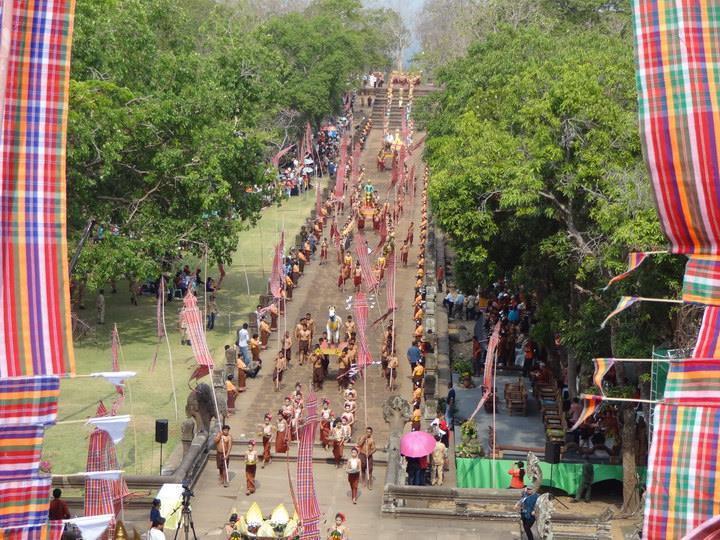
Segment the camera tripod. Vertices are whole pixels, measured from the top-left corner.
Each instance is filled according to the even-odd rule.
[[[181,529],[182,528],[184,536],[184,540],[190,540],[190,532],[192,532],[192,539],[197,540],[197,537],[192,516],[192,511],[189,502],[183,501],[179,507],[175,509],[173,513],[180,509],[181,513],[177,528],[174,536],[174,540],[177,540]]]

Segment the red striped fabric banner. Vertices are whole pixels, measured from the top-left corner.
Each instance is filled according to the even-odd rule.
[[[156,304],[156,334],[159,340],[165,336],[164,325],[164,307],[166,294],[165,285],[165,279],[162,275],[159,281],[159,287],[158,296]]]
[[[368,249],[368,245],[363,233],[358,232],[355,237],[356,243],[355,248],[356,254],[360,263],[362,275],[362,279],[368,292],[376,290],[378,286],[378,282],[372,270],[372,266],[369,258]]]
[[[75,369],[71,323],[66,223],[66,180],[65,175],[67,104],[74,0],[38,0],[31,2],[5,0],[0,13],[3,28],[0,61],[0,152],[0,310],[0,377],[73,374]]]
[[[685,302],[702,304],[720,306],[720,257],[714,256],[690,256],[686,266],[683,278],[682,299]]]
[[[29,527],[40,526],[46,523],[48,517],[49,499],[52,482],[51,477],[45,477],[0,483],[0,529],[19,527]]]
[[[37,526],[0,529],[0,540],[60,540],[64,531],[65,524],[61,521],[48,521],[46,524]]]
[[[0,482],[27,479],[37,476],[40,461],[44,430],[43,426],[5,426],[0,428]]]
[[[316,186],[316,198],[315,205],[316,219],[321,218],[322,202],[321,196],[322,197],[320,185],[319,181],[318,179]]]
[[[282,149],[273,156],[271,161],[274,167],[277,168],[279,167],[280,159],[285,155],[293,148],[297,145],[293,144],[292,144]]]
[[[593,380],[596,385],[603,394],[604,390],[602,384],[603,378],[614,364],[614,358],[593,358],[594,366],[594,371]]]
[[[317,397],[315,393],[310,393],[306,400],[306,417],[303,425],[299,430],[299,444],[297,462],[296,482],[297,490],[297,502],[298,512],[303,528],[300,539],[320,540],[319,526],[320,511],[315,489],[313,470],[313,446],[316,426],[318,422],[317,407]]]
[[[386,259],[386,305],[388,311],[394,311],[396,307],[395,278],[396,268],[395,253],[394,248],[388,255]]]
[[[33,424],[42,425],[54,423],[57,415],[59,391],[60,389],[59,378],[54,376],[44,376],[42,377],[25,377],[5,379],[0,378],[0,426],[19,425],[29,425]]]
[[[270,280],[270,292],[276,300],[282,297],[283,258],[284,250],[284,231],[282,231],[279,243],[275,247]]]
[[[119,371],[119,348],[120,344],[119,340],[119,336],[117,328],[117,324],[114,324],[111,336],[111,354],[112,366],[111,364],[112,371]]]
[[[494,368],[496,352],[499,343],[500,323],[498,320],[488,341],[488,346],[485,359],[483,382],[483,393],[478,404],[469,419],[473,419],[483,406],[493,391],[494,383]]]
[[[366,332],[369,308],[365,293],[359,291],[353,300],[353,311],[356,324],[358,343],[358,366],[361,368],[372,363],[372,358],[368,346]]]
[[[601,396],[589,395],[580,396],[583,403],[583,409],[577,421],[568,431],[573,431],[583,424],[589,417],[593,415],[603,399]]]
[[[720,22],[715,3],[695,0],[633,0],[635,30],[639,119],[643,153],[650,175],[661,225],[670,242],[672,253],[720,255],[720,147],[718,143],[718,128],[720,124],[720,110],[717,74],[720,70],[720,48],[718,44]]]
[[[84,514],[90,516],[109,514],[118,514],[122,505],[122,500],[130,495],[125,479],[110,480],[86,478],[85,483]],[[93,472],[115,470],[119,469],[115,446],[107,432],[96,428],[90,435],[86,468],[86,472]]]
[[[641,252],[631,252],[628,256],[628,263],[626,271],[618,275],[613,277],[603,289],[603,290],[607,290],[611,285],[625,278],[630,275],[633,271],[637,269],[648,256],[648,254]]]
[[[720,307],[712,306],[705,307],[702,323],[693,353],[693,357],[698,358],[720,358]]]
[[[204,323],[202,315],[198,307],[195,295],[189,290],[183,301],[184,305],[182,313],[182,319],[186,326],[188,338],[190,341],[193,354],[197,363],[201,368],[205,368],[208,372],[212,370],[214,366],[214,362],[208,348],[204,331]]]
[[[347,147],[348,143],[346,135],[343,135],[340,140],[340,154],[338,166],[336,170],[336,178],[334,198],[339,201],[343,199],[344,195],[346,171],[347,159]]]

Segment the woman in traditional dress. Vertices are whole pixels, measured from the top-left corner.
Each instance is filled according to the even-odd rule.
[[[324,265],[327,261],[328,257],[328,245],[327,238],[323,238],[320,248],[320,265]]]
[[[333,448],[333,457],[337,468],[341,468],[341,461],[343,456],[345,439],[341,421],[336,420],[332,426],[330,439],[331,437]]]
[[[263,452],[263,461],[262,468],[271,463],[271,441],[274,429],[271,423],[272,419],[272,415],[269,413],[265,413],[264,422],[261,426],[262,430]]]
[[[255,483],[255,477],[257,465],[257,459],[258,457],[256,449],[256,444],[254,440],[250,440],[248,444],[248,450],[246,454],[245,466],[246,480],[246,497],[253,493],[256,491]]]
[[[323,405],[320,414],[320,440],[324,449],[327,449],[330,443],[331,424],[330,420],[333,414],[329,406],[329,400],[323,399]]]
[[[352,502],[356,505],[357,499],[358,485],[360,476],[361,464],[357,448],[352,448],[351,454],[346,463],[345,467],[348,477],[348,481],[350,486]]]
[[[278,410],[278,417],[276,429],[275,450],[277,454],[283,454],[287,452],[288,448],[288,442],[287,435],[288,425],[286,420],[283,415],[282,410]]]
[[[348,529],[344,524],[346,520],[345,516],[341,513],[337,513],[335,517],[335,523],[333,528],[328,530],[327,540],[349,540]]]

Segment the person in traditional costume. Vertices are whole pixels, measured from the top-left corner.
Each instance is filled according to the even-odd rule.
[[[284,372],[287,367],[287,362],[285,353],[283,351],[279,351],[275,359],[275,364],[273,374],[273,379],[275,383],[275,392],[279,391],[283,376]]]
[[[279,312],[278,307],[274,302],[270,306],[269,310],[271,318],[270,323],[270,331],[276,331],[278,327],[277,325],[278,317]]]
[[[266,350],[271,332],[271,326],[264,317],[260,321],[259,327],[260,333],[260,341],[262,350]]]
[[[266,413],[264,419],[264,423],[260,425],[262,430],[263,454],[263,463],[261,468],[263,468],[271,463],[271,441],[274,430],[275,429],[271,422],[273,417],[270,413]]]
[[[351,448],[351,454],[346,463],[345,467],[348,477],[351,493],[351,497],[353,504],[357,504],[357,498],[358,486],[361,469],[361,464],[357,448]]]
[[[353,271],[353,283],[356,293],[360,292],[361,285],[362,281],[362,270],[359,261],[357,261],[355,267]]]
[[[396,386],[397,375],[398,373],[399,361],[396,354],[392,353],[389,357],[388,362],[388,373],[386,378],[387,382],[387,387],[390,391],[394,391],[397,387]]]
[[[352,411],[352,405],[347,402],[344,405],[344,411],[341,415],[341,422],[345,431],[346,435],[346,442],[349,442],[352,434],[353,426],[355,422],[355,417]]]
[[[414,234],[414,222],[411,222],[408,228],[406,239],[406,240],[411,248],[413,244]]]
[[[403,267],[407,267],[408,261],[409,246],[407,240],[404,240],[402,245],[400,249],[401,262],[403,266]]]
[[[233,382],[234,377],[233,374],[228,374],[226,382],[227,404],[228,415],[231,415],[235,413],[235,403],[238,391]]]
[[[341,421],[336,420],[333,425],[330,436],[333,447],[333,457],[337,468],[340,468],[343,455],[345,438]]]
[[[276,427],[275,450],[277,454],[285,454],[288,450],[288,424],[286,419],[283,415],[283,410],[278,410],[278,418]]]
[[[328,245],[327,238],[323,238],[320,248],[320,265],[323,265],[327,263],[328,257]]]
[[[359,457],[361,462],[361,467],[363,486],[364,486],[371,490],[372,489],[373,467],[373,456],[376,451],[376,447],[373,435],[373,428],[368,426],[364,435],[359,439],[358,444]]]
[[[346,519],[343,513],[337,513],[335,517],[335,523],[333,529],[328,529],[328,533],[327,540],[349,540],[348,528],[344,524]]]
[[[254,440],[250,440],[248,444],[248,451],[246,452],[245,461],[246,487],[246,497],[254,493],[256,489],[255,481],[255,477],[257,466],[258,455],[256,449],[256,444]]]
[[[348,342],[355,338],[356,330],[356,325],[353,319],[352,315],[348,315],[344,324],[345,330],[345,341]]]
[[[345,400],[354,401],[357,399],[357,390],[354,389],[354,385],[353,381],[348,383],[348,388],[346,388],[343,392],[343,396]]]
[[[223,425],[221,431],[216,434],[214,438],[216,453],[216,463],[219,473],[219,480],[225,488],[228,486],[229,476],[229,469],[230,453],[233,443],[230,433],[230,427],[227,425]]]
[[[319,432],[320,440],[324,449],[327,449],[330,443],[331,421],[333,414],[330,405],[329,400],[323,398],[322,403],[322,408],[320,411],[320,428]]]
[[[318,345],[318,347],[310,354],[310,361],[312,365],[313,371],[313,385],[315,390],[322,390],[325,376],[325,372],[323,364],[323,356]]]
[[[282,351],[286,360],[288,366],[290,365],[292,353],[292,338],[290,335],[289,331],[285,331],[283,339],[283,347]]]

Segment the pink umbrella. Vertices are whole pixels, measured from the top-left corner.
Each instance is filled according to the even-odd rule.
[[[436,443],[435,438],[429,433],[422,431],[415,431],[404,434],[400,440],[400,450],[401,454],[407,457],[423,457],[428,455],[434,450]]]

